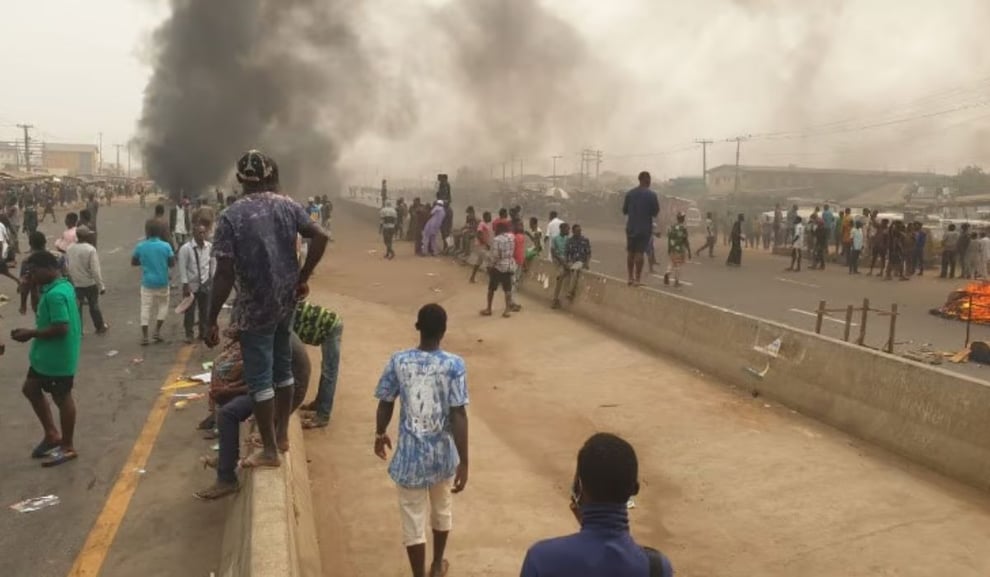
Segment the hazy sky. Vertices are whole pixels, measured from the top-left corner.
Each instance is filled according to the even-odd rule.
[[[452,0],[368,0],[357,29],[385,72],[413,105],[400,130],[374,128],[356,142],[344,143],[345,162],[407,172],[464,163],[491,166],[511,155],[528,160],[527,170],[549,171],[551,155],[562,154],[565,168],[574,168],[581,147],[601,148],[606,154],[604,167],[630,172],[644,167],[666,176],[700,171],[700,151],[690,143],[701,136],[720,141],[738,135],[754,135],[743,147],[743,162],[950,171],[969,163],[990,163],[990,43],[982,29],[990,14],[984,0],[675,0],[544,0],[543,7],[577,31],[583,56],[569,71],[565,95],[531,81],[517,90],[552,95],[540,134],[501,146],[456,138],[464,126],[479,127],[478,118],[505,115],[506,126],[521,122],[489,100],[464,105],[465,84],[456,85],[448,68],[432,66],[451,50],[436,38],[438,13]],[[102,130],[106,156],[112,159],[112,145],[133,137],[150,69],[143,62],[152,29],[167,14],[164,2],[149,0],[35,0],[4,5],[3,36],[5,45],[30,48],[4,60],[5,91],[0,92],[0,140],[20,137],[13,123],[34,123],[36,139],[94,143]],[[710,149],[709,165],[732,161],[735,145],[719,142]]]

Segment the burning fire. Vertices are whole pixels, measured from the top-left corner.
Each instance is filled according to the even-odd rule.
[[[990,324],[990,282],[972,282],[963,288],[952,291],[943,306],[930,311],[934,314],[947,318],[962,320],[971,320],[976,323]]]

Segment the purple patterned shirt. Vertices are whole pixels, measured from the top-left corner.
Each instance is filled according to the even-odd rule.
[[[218,220],[214,237],[213,254],[215,258],[233,258],[239,289],[235,303],[235,312],[245,330],[265,332],[292,313],[296,305],[296,291],[300,269],[296,253],[297,234],[312,225],[302,206],[287,197],[266,192],[247,195],[222,212]]]

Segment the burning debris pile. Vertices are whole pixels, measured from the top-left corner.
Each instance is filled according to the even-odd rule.
[[[965,321],[970,320],[975,323],[990,324],[990,283],[982,282],[972,282],[963,288],[952,291],[943,306],[930,310],[931,314],[945,318]]]

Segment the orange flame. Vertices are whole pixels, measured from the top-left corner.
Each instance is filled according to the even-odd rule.
[[[972,320],[972,322],[990,324],[990,282],[972,282],[961,289],[955,290],[950,293],[944,305],[938,309],[938,313],[944,317],[962,320]]]

